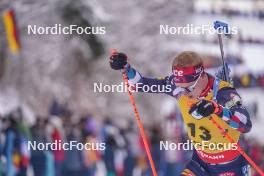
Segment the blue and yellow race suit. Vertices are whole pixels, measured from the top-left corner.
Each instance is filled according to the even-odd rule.
[[[193,104],[199,101],[199,99],[190,99],[186,94],[186,90],[180,87],[176,87],[173,81],[173,75],[162,78],[148,78],[144,77],[136,70],[129,66],[126,70],[128,78],[129,85],[136,86],[139,91],[154,93],[158,93],[163,92],[177,99],[182,115],[184,123],[188,131],[188,137],[197,147],[193,155],[193,159],[187,166],[182,175],[194,174],[192,175],[221,175],[221,173],[228,175],[247,175],[248,166],[247,163],[238,151],[226,146],[233,146],[226,137],[224,137],[220,130],[211,122],[209,118],[203,118],[198,120],[189,114],[190,109]],[[202,93],[199,98],[203,98],[207,100],[214,100],[223,107],[222,113],[218,115],[214,114],[212,116],[216,121],[233,139],[236,143],[239,142],[239,138],[241,133],[249,132],[252,127],[248,111],[242,106],[241,99],[235,88],[225,81],[219,80],[212,76],[206,73],[209,79],[208,84]],[[214,144],[218,146],[217,148],[212,150],[209,146],[210,144]],[[146,86],[152,88],[144,90]],[[221,169],[216,169],[221,167]]]

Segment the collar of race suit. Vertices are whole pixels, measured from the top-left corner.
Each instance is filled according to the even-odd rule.
[[[214,81],[215,78],[207,73],[204,74],[206,74],[208,78],[208,82],[206,86],[203,90],[201,94],[200,93],[200,97],[204,97],[207,96],[207,95],[213,87]]]

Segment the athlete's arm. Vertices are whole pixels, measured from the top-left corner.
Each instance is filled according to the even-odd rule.
[[[127,61],[127,57],[126,54],[122,53],[116,53],[118,52],[111,54],[110,60],[110,64],[111,68],[115,70],[119,70],[124,69],[128,78],[128,82],[130,86],[133,86],[136,90],[141,92],[158,93],[165,93],[171,95],[175,94],[175,86],[172,82],[172,76],[168,76],[163,78],[148,78],[141,76],[141,74],[133,68],[130,65]]]
[[[241,98],[235,89],[230,87],[227,87],[220,89],[217,94],[217,100],[218,104],[222,105],[222,109],[218,115],[227,123],[233,128],[238,130],[243,133],[248,133],[251,129],[252,125],[249,114],[245,107],[243,107],[242,103]]]
[[[213,101],[203,99],[199,101],[190,108],[189,113],[195,118],[199,120],[200,119],[205,117],[209,117],[212,113],[217,115],[233,128],[243,133],[249,132],[252,126],[250,119],[249,113],[247,111],[242,105],[240,96],[238,94],[234,88],[227,87],[220,89],[217,93],[217,103]]]
[[[171,83],[173,78],[172,76],[168,76],[160,78],[148,78],[143,76],[137,71],[128,64],[125,66],[125,70],[128,78],[128,82],[130,86],[138,87],[137,88],[137,90],[141,92],[154,93],[165,93],[171,95],[173,95],[173,93],[172,93],[175,88],[175,85]]]

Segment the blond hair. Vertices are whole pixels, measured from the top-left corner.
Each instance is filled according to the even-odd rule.
[[[175,57],[173,61],[172,66],[183,67],[195,66],[203,63],[202,58],[198,53],[191,51],[185,51],[183,52],[182,52]]]

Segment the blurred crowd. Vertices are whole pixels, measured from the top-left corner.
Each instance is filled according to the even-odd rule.
[[[238,88],[254,88],[258,87],[260,88],[264,88],[264,75],[263,73],[255,74],[248,72],[245,73],[241,75],[234,75],[233,79],[234,83],[234,86]]]
[[[244,149],[251,157],[262,170],[264,170],[264,157],[263,159],[264,153],[264,146],[262,142],[262,144],[260,143],[256,140],[248,138],[249,139],[245,139],[245,145]],[[252,176],[257,176],[259,175],[253,168],[252,171]]]
[[[151,175],[151,171],[148,162],[142,141],[132,118],[127,123],[127,127],[120,127],[112,122],[110,117],[106,117],[102,121],[94,118],[91,114],[86,115],[77,119],[73,118],[73,113],[67,108],[59,108],[53,103],[50,113],[47,117],[37,117],[35,123],[30,126],[26,122],[21,109],[18,109],[11,113],[1,118],[1,134],[0,149],[1,153],[0,168],[0,175],[13,176],[92,176],[96,175],[119,176],[132,176]],[[159,175],[170,176],[179,175],[190,158],[193,151],[173,150],[160,150],[160,140],[177,143],[184,142],[187,140],[183,127],[181,117],[179,113],[175,112],[167,116],[162,123],[146,126],[145,127],[153,158]],[[78,150],[74,147],[73,150],[28,150],[27,145],[28,141],[35,141],[39,143],[55,142],[61,140],[65,142],[76,141],[83,143],[92,142],[101,142],[105,143],[105,150]],[[246,148],[256,162],[264,169],[263,160],[264,148],[262,145],[246,140]]]
[[[102,120],[95,119],[92,115],[86,115],[77,119],[73,117],[73,113],[67,108],[59,108],[53,103],[50,113],[47,117],[38,116],[33,125],[28,125],[22,112],[19,108],[7,115],[1,117],[1,137],[0,148],[1,152],[0,169],[0,175],[13,176],[80,176],[85,176],[102,175],[113,176],[118,175],[123,176],[152,175],[145,152],[143,143],[139,135],[133,119],[128,120],[126,127],[120,127],[112,122],[111,118],[107,117]],[[182,142],[187,139],[182,134],[182,128],[181,121],[177,121],[178,115],[171,113],[162,124],[146,126],[146,131],[155,164],[160,175],[178,175],[184,167],[192,152],[174,151],[159,151],[160,140],[168,140],[172,142]],[[72,150],[28,150],[28,141],[36,141],[36,143],[46,143],[60,140],[64,142],[77,141],[82,143],[97,142],[101,142],[105,143],[105,150],[77,150],[77,147]]]

